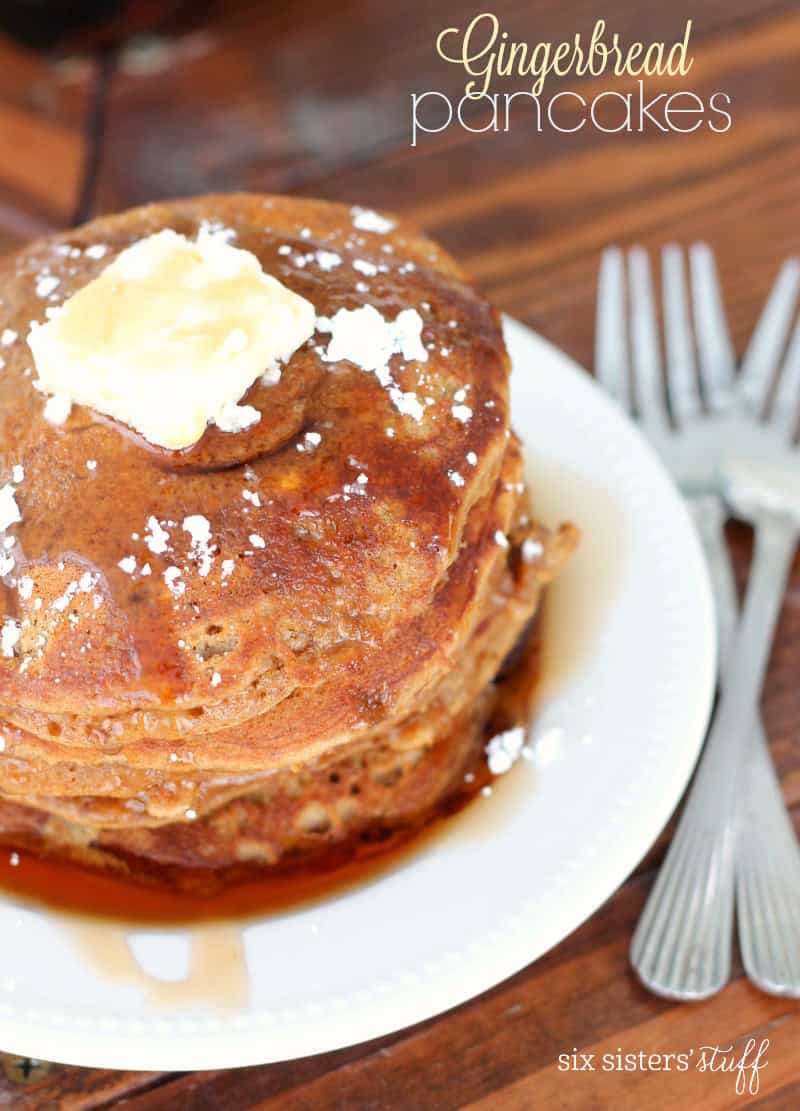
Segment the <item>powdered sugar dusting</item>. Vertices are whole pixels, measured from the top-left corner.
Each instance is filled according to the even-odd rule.
[[[342,259],[340,255],[334,252],[326,250],[318,250],[315,255],[316,261],[321,270],[327,272],[341,265]]]
[[[149,549],[154,554],[162,554],[168,550],[170,535],[153,515],[148,520],[145,535],[145,543]]]
[[[387,234],[396,226],[394,221],[372,210],[355,206],[351,209],[353,226],[360,230],[381,234]]]
[[[523,541],[521,548],[521,554],[523,562],[528,563],[532,563],[543,555],[544,551],[544,547],[540,541],[530,538],[528,538]]]
[[[421,338],[423,321],[416,309],[403,309],[393,321],[386,320],[372,305],[365,305],[353,310],[339,309],[332,318],[318,317],[317,330],[332,335],[327,348],[321,354],[326,362],[349,361],[366,371],[374,373],[379,381],[388,391],[391,399],[398,411],[420,422],[424,412],[423,405],[413,392],[401,390],[394,380],[388,363],[393,355],[400,354],[405,361],[427,362],[428,355]]]
[[[0,631],[0,649],[4,657],[9,658],[13,657],[15,653],[15,649],[21,637],[21,629],[17,622],[11,618],[6,618]]]
[[[221,431],[231,433],[240,432],[249,428],[260,422],[261,414],[257,409],[249,405],[241,405],[228,401],[216,418],[215,424]]]
[[[163,579],[169,591],[175,598],[179,598],[185,593],[186,585],[181,579],[181,569],[176,566],[171,566],[164,571],[163,575]]]
[[[525,741],[525,729],[520,725],[497,735],[491,739],[486,747],[487,761],[490,772],[494,775],[504,774],[510,770],[521,754]]]
[[[0,531],[4,531],[16,523],[22,520],[21,514],[15,498],[15,487],[10,484],[6,484],[0,490]]]
[[[63,425],[69,416],[72,408],[72,402],[67,394],[57,393],[48,398],[44,406],[43,414],[46,421],[54,425]]]
[[[191,546],[189,554],[189,559],[197,563],[199,575],[205,578],[209,573],[213,564],[213,559],[216,548],[211,542],[211,529],[210,522],[203,515],[191,515],[184,519],[182,527],[191,536]]]

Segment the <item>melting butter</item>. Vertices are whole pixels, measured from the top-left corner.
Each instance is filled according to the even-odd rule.
[[[59,307],[48,311],[48,323],[32,326],[28,339],[38,374],[37,387],[51,396],[47,407],[65,419],[73,402],[87,406],[132,426],[152,444],[180,450],[196,443],[212,421],[226,432],[237,432],[261,420],[258,409],[237,403],[260,376],[273,384],[280,376],[280,367],[314,333],[315,306],[263,271],[256,256],[213,235],[201,233],[196,242],[165,229],[126,248],[102,272]]]

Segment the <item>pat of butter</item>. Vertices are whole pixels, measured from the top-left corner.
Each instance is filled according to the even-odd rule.
[[[315,325],[315,306],[263,271],[257,257],[212,235],[201,234],[196,243],[168,229],[141,240],[124,250],[102,273],[67,300],[44,325],[33,325],[28,337],[39,378],[36,386],[59,400],[59,411],[73,403],[83,404],[132,426],[153,444],[172,449],[186,448],[201,438],[209,422],[233,433],[259,421],[261,415],[255,408],[236,404],[259,377],[274,383],[280,376],[279,367],[312,335]]]

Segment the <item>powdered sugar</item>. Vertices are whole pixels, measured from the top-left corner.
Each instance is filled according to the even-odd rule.
[[[44,419],[49,423],[56,425],[61,425],[65,423],[70,414],[72,407],[72,402],[67,394],[57,393],[47,399],[43,411]]]
[[[232,402],[227,402],[217,416],[215,421],[216,425],[222,432],[235,433],[248,429],[261,421],[261,413],[251,405],[242,405]]]
[[[175,598],[179,598],[185,593],[186,585],[181,579],[182,572],[180,568],[176,566],[171,566],[164,571],[163,575],[163,579],[169,591]]]
[[[491,739],[486,747],[487,760],[489,769],[493,775],[500,775],[509,771],[521,754],[525,741],[525,729],[520,725],[497,735]]]
[[[304,434],[303,441],[295,446],[299,452],[313,451],[321,442],[321,435],[313,431],[309,431]]]
[[[531,563],[542,556],[544,552],[544,548],[541,542],[530,538],[523,540],[521,548],[521,554],[523,562],[527,563]]]
[[[211,542],[211,528],[209,520],[201,515],[191,515],[184,519],[182,527],[191,536],[191,543],[189,558],[197,563],[198,572],[201,577],[206,577],[209,573],[213,564],[213,558],[216,548]]]
[[[316,261],[321,270],[327,272],[341,265],[342,259],[340,255],[334,252],[323,250],[318,250],[315,255]]]
[[[355,206],[351,209],[353,226],[360,230],[381,234],[387,234],[396,226],[394,221],[372,210]]]
[[[21,514],[15,498],[15,487],[10,484],[6,484],[0,490],[0,531],[4,531],[16,523],[22,520]]]
[[[148,520],[144,539],[147,547],[154,554],[162,554],[168,550],[169,544],[170,534],[159,522],[153,515]]]
[[[6,618],[0,631],[0,649],[4,657],[9,658],[13,657],[15,653],[15,649],[21,637],[21,630],[16,621],[11,618]]]
[[[37,279],[35,290],[36,289],[36,295],[43,299],[48,297],[56,290],[60,283],[60,279],[50,274],[45,274]]]
[[[395,382],[389,367],[389,360],[398,353],[406,361],[428,362],[428,355],[421,338],[423,321],[416,309],[403,309],[393,321],[386,320],[372,305],[365,305],[353,310],[341,309],[331,318],[318,317],[317,330],[332,335],[327,348],[321,354],[326,362],[349,361],[366,371],[374,373],[381,384],[388,390],[390,398],[399,412],[411,416],[419,423],[425,410],[415,393],[403,390]]]

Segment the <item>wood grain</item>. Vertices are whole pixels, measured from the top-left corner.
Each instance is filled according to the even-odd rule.
[[[741,354],[779,263],[797,247],[800,222],[800,14],[792,3],[707,0],[701,5],[665,5],[659,0],[611,0],[602,15],[625,36],[652,39],[674,35],[687,16],[694,18],[692,89],[704,96],[723,89],[733,97],[734,126],[726,135],[606,135],[589,128],[573,135],[535,131],[523,121],[502,135],[450,131],[409,146],[409,93],[432,87],[455,95],[461,78],[434,56],[433,37],[443,26],[464,24],[477,8],[460,0],[398,4],[360,0],[257,3],[243,1],[174,39],[128,43],[101,80],[96,62],[77,59],[56,66],[4,45],[0,57],[0,245],[70,220],[79,203],[97,213],[159,197],[227,188],[285,190],[367,203],[404,212],[422,223],[466,262],[491,297],[590,368],[598,252],[607,244],[709,241],[717,254],[735,344]],[[535,965],[448,1015],[368,1045],[268,1067],[185,1075],[118,1073],[37,1065],[0,1057],[0,1107],[84,1110],[122,1105],[133,1111],[404,1109],[657,1108],[795,1108],[800,1100],[800,1004],[757,993],[740,974],[716,1000],[680,1007],[646,994],[627,969],[628,941],[670,836],[670,826],[617,894],[585,924]],[[800,683],[800,560],[786,598],[764,694],[764,715],[784,793],[800,830]],[[560,1053],[689,1052],[709,1043],[743,1047],[749,1037],[770,1039],[759,1094],[737,1096],[731,1075],[699,1071],[565,1072],[557,1068]],[[535,41],[588,29],[598,12],[588,0],[499,1],[494,8],[512,35]],[[745,582],[751,549],[747,529],[730,527],[740,586]],[[589,97],[603,81],[569,82]]]
[[[91,59],[75,60],[70,64],[56,65],[29,51],[3,41],[0,50],[0,240],[0,250],[58,227],[67,226],[72,222],[80,201],[88,160],[91,105],[99,66]]]
[[[324,0],[308,0],[301,18],[292,19],[287,4],[244,5],[237,18],[176,43],[158,71],[141,74],[123,57],[111,89],[97,200],[99,210],[115,209],[153,198],[220,189],[305,190],[339,196],[334,179],[349,168],[347,199],[385,198],[403,209],[441,194],[444,200],[452,186],[467,187],[487,170],[506,175],[509,145],[490,137],[478,163],[468,154],[472,168],[467,181],[449,170],[449,151],[438,148],[431,178],[427,177],[429,164],[410,151],[410,93],[434,88],[456,96],[464,82],[459,67],[446,65],[435,55],[435,34],[447,26],[464,27],[477,10],[462,0],[447,0],[435,5],[415,0],[399,5],[360,0],[331,5]],[[560,39],[566,31],[562,3],[501,0],[492,7],[511,37]],[[606,17],[622,35],[647,34],[648,40],[674,35],[679,24],[659,0],[615,4]],[[724,28],[752,21],[754,5],[746,0],[707,0],[692,13],[698,43],[722,34]],[[597,17],[596,6],[586,0],[572,0],[568,27],[588,31]],[[516,142],[527,172],[534,172],[541,156],[538,140],[520,132]],[[786,11],[786,3],[757,4],[758,14]],[[404,156],[410,162],[397,178],[395,169]]]

